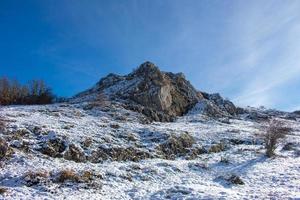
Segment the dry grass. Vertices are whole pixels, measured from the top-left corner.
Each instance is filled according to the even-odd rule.
[[[218,153],[224,151],[225,151],[226,147],[226,145],[222,142],[219,143],[214,145],[213,145],[209,148],[208,152],[211,153]]]
[[[59,172],[57,179],[58,182],[63,183],[68,181],[75,182],[80,182],[81,178],[80,177],[75,171],[70,169],[65,169],[67,170],[63,170]]]
[[[36,185],[37,185],[46,181],[49,177],[50,176],[48,172],[44,170],[40,170],[38,171],[30,171],[25,174],[23,178],[23,179],[25,182],[26,186],[30,187]]]
[[[86,137],[88,138],[85,138],[83,142],[82,141],[83,146],[87,148],[90,147],[93,142],[93,139],[90,137]]]
[[[30,171],[25,174],[24,177],[28,177],[29,179],[33,179],[37,177],[46,178],[50,177],[49,176],[49,173],[48,172],[44,170],[39,170],[41,171]]]
[[[96,178],[102,178],[102,176],[100,174],[98,175],[91,171],[83,171],[78,173],[71,169],[67,169],[60,171],[58,174],[56,181],[62,183],[67,182],[84,183],[89,183],[95,179]]]

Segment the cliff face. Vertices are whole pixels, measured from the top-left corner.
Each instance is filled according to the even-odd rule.
[[[79,96],[89,95],[95,93],[104,93],[109,99],[122,102],[127,109],[133,110],[142,113],[155,121],[172,121],[177,116],[181,116],[185,114],[199,102],[210,102],[214,105],[222,110],[223,115],[225,111],[230,115],[235,113],[235,107],[231,102],[223,100],[219,95],[211,95],[197,91],[185,78],[185,76],[181,73],[176,74],[169,72],[163,72],[151,62],[145,62],[130,74],[123,76],[112,74],[110,74],[99,81],[94,88],[83,93]],[[207,109],[211,108],[209,105]]]

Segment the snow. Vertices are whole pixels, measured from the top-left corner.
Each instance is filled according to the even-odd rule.
[[[92,138],[93,142],[91,149],[101,145],[108,147],[115,146],[129,147],[138,144],[143,148],[149,151],[154,151],[156,144],[153,139],[164,141],[164,135],[177,134],[187,132],[195,138],[197,145],[207,147],[225,140],[238,139],[250,142],[237,145],[231,145],[226,151],[198,155],[197,159],[189,160],[179,158],[172,160],[167,160],[156,158],[143,160],[138,162],[126,161],[105,161],[101,163],[78,163],[60,158],[53,158],[36,151],[30,152],[24,152],[18,148],[22,143],[17,139],[11,141],[11,146],[16,146],[14,156],[1,166],[0,177],[0,186],[9,189],[1,198],[8,199],[300,199],[300,156],[293,151],[282,151],[280,146],[276,151],[278,156],[271,159],[265,157],[263,147],[255,135],[259,132],[260,123],[239,119],[231,119],[229,124],[207,118],[195,109],[187,115],[179,118],[176,122],[143,124],[139,122],[140,115],[117,106],[113,109],[106,111],[94,109],[85,111],[82,104],[56,104],[42,106],[14,106],[2,107],[1,114],[8,122],[8,129],[13,135],[17,129],[28,129],[32,131],[21,141],[33,144],[38,148],[39,144],[57,137],[62,137],[78,146],[87,138]],[[103,186],[99,188],[87,188],[77,184],[63,185],[51,182],[30,187],[26,186],[23,179],[25,173],[29,171],[39,171],[44,170],[51,173],[56,173],[63,169],[72,169],[76,171],[90,170],[103,176],[96,181]],[[287,142],[293,142],[300,143],[300,124],[296,121],[285,121],[292,126],[294,130],[287,138]],[[245,185],[232,185],[221,178],[235,174],[244,181]],[[127,142],[122,136],[132,134],[138,141]],[[42,127],[41,134],[34,134],[36,127]],[[230,163],[220,163],[221,158],[226,158]],[[111,124],[117,124],[121,127],[117,129],[112,128]],[[126,116],[126,120],[118,120],[118,116]]]

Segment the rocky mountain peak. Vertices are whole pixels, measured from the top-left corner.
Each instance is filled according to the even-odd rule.
[[[81,95],[91,95],[95,93],[103,93],[111,100],[123,103],[125,108],[142,113],[151,119],[157,121],[172,121],[175,117],[184,115],[186,113],[198,103],[202,101],[204,106],[210,109],[212,104],[215,111],[219,113],[225,113],[234,114],[234,106],[231,102],[224,100],[219,94],[211,95],[197,91],[185,77],[183,73],[162,72],[156,65],[148,61],[141,65],[130,74],[123,76],[111,74],[103,78],[91,89],[85,92],[81,93]]]
[[[157,74],[162,72],[160,70],[154,63],[147,61],[145,62],[139,66],[136,70],[134,70],[132,74],[136,76],[152,76],[153,74]]]

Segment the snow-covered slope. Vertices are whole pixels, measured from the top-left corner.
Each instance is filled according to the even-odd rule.
[[[0,180],[0,188],[5,189],[0,199],[300,199],[300,159],[299,146],[288,150],[282,150],[282,145],[275,150],[278,156],[273,159],[269,159],[264,156],[264,151],[261,140],[256,137],[260,126],[258,122],[241,119],[214,120],[204,116],[199,111],[199,105],[188,114],[171,123],[146,123],[143,115],[123,109],[117,105],[113,105],[109,108],[91,109],[84,104],[56,104],[44,106],[14,106],[2,107],[0,113],[7,125],[6,129],[0,136],[9,143],[12,153],[1,161]],[[294,129],[285,141],[296,145],[300,144],[300,123],[292,120],[284,120]],[[58,178],[63,170],[72,171],[76,174],[90,174],[88,179],[63,181]],[[50,145],[49,141],[62,141],[61,145],[65,147],[59,156],[54,156],[45,150],[45,145]],[[172,159],[162,153],[167,147],[179,151]],[[179,142],[175,149],[173,145],[165,146],[179,138],[185,138],[181,147]],[[244,185],[232,184],[234,177],[238,177],[243,181]],[[134,154],[135,160],[123,155],[123,151]],[[76,148],[73,152],[77,156],[68,155],[73,144]],[[101,154],[93,155],[100,150]]]

